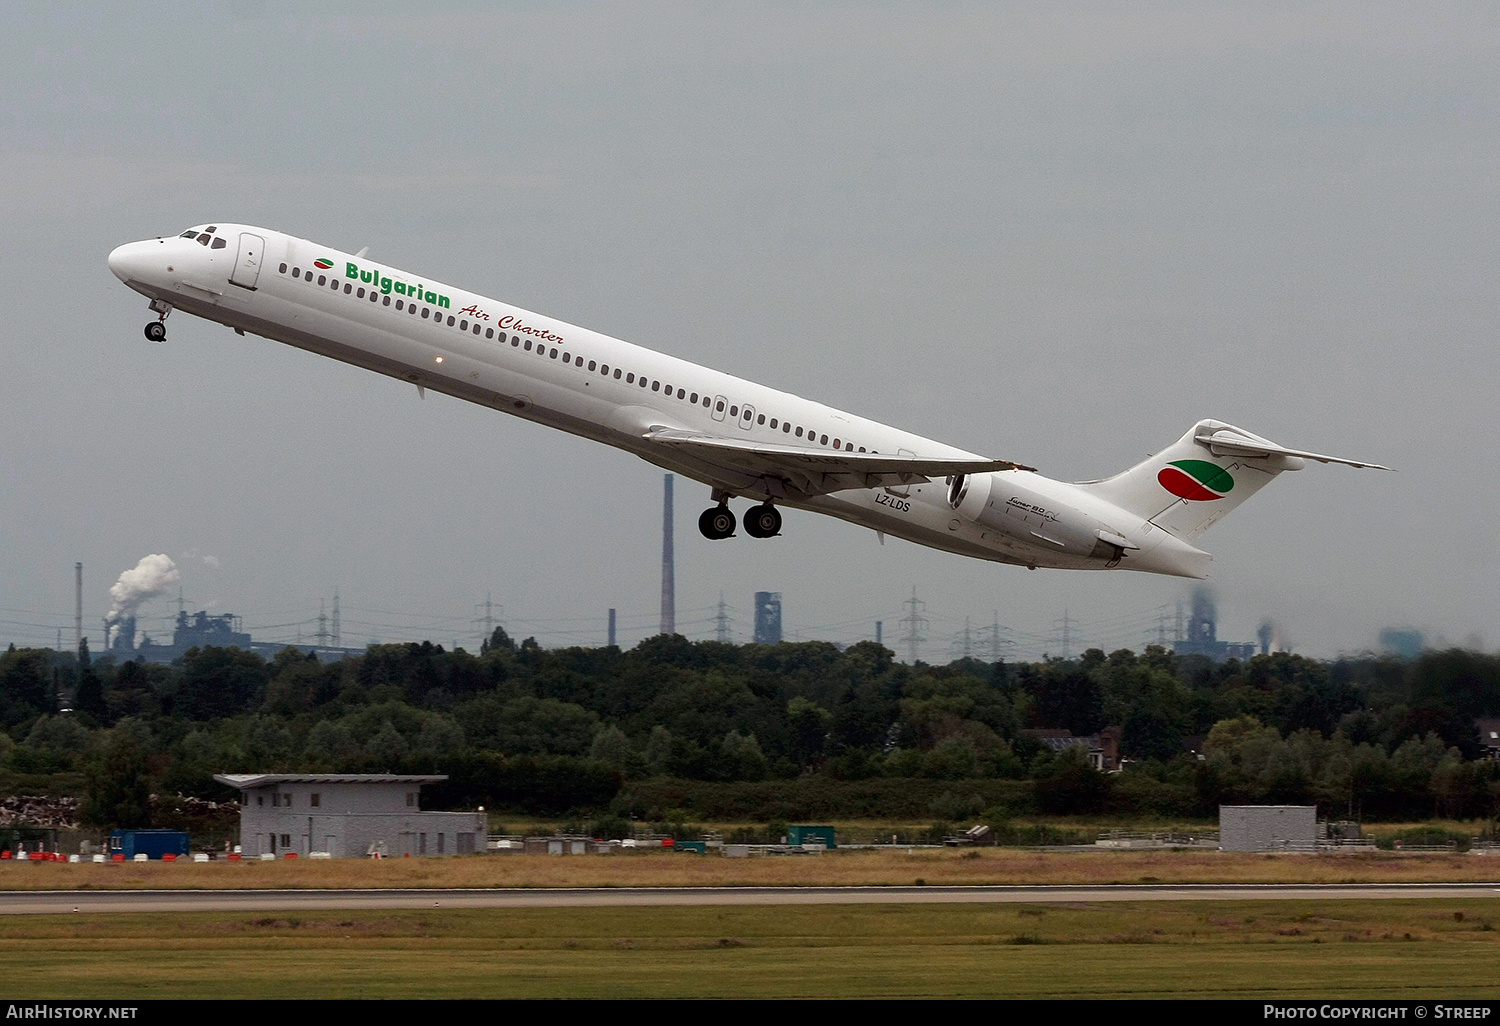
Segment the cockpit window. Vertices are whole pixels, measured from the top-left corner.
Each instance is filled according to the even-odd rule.
[[[180,237],[187,238],[195,238],[198,234],[196,230],[189,230],[182,233]]]
[[[207,246],[212,239],[212,236],[205,232],[205,233],[199,235],[197,241],[201,244]]]
[[[217,250],[226,248],[227,243],[225,239],[221,237],[215,237],[212,242],[211,248]]]

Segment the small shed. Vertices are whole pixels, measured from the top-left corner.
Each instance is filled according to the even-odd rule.
[[[830,850],[836,848],[835,837],[835,828],[830,825],[790,825],[788,829],[787,842],[789,846],[819,845]]]
[[[1316,806],[1220,806],[1220,849],[1226,851],[1255,852],[1273,850],[1315,850],[1317,842]]]

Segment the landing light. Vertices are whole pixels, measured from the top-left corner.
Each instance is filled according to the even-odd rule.
[[[444,359],[442,356],[438,356],[435,358],[435,362],[441,364]]]

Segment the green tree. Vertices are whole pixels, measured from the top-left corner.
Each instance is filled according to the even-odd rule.
[[[73,701],[73,708],[79,713],[89,717],[96,723],[102,726],[108,726],[110,713],[105,697],[101,680],[92,665],[86,637],[80,641],[78,652],[78,679]]]
[[[0,654],[0,715],[7,726],[13,726],[40,714],[47,714],[57,711],[49,696],[52,676],[52,652],[41,649],[17,649],[13,642],[5,653]]]
[[[80,814],[85,822],[98,827],[126,829],[151,827],[150,790],[146,757],[134,738],[127,733],[114,735],[106,743],[100,757],[91,763],[85,777],[86,793]]]
[[[176,713],[195,720],[208,720],[231,716],[254,707],[262,701],[269,674],[265,661],[255,654],[235,648],[204,647],[190,649],[182,658],[182,677],[173,708]]]

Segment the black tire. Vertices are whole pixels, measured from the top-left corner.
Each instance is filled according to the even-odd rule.
[[[736,524],[736,518],[732,511],[726,506],[715,506],[704,511],[699,517],[699,528],[701,533],[710,540],[720,540],[730,537],[734,532]]]
[[[160,321],[154,321],[147,324],[144,329],[144,334],[147,339],[152,342],[163,342],[166,338],[166,331],[164,323]]]
[[[747,533],[755,538],[770,538],[779,534],[782,524],[782,518],[778,510],[768,502],[751,508],[746,514],[744,524]]]

